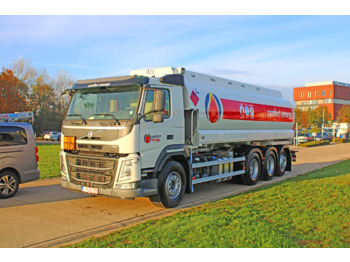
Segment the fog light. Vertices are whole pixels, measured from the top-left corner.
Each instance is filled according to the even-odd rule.
[[[119,189],[135,189],[136,187],[136,183],[126,183],[124,184],[118,184],[117,187]]]

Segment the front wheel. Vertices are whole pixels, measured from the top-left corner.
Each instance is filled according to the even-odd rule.
[[[10,171],[5,171],[0,174],[0,198],[3,199],[10,198],[14,196],[17,193],[19,185],[19,181],[17,175],[14,173]]]
[[[170,161],[165,164],[159,176],[158,185],[158,194],[156,195],[150,196],[151,201],[156,205],[161,206],[168,208],[172,208],[178,206],[184,197],[186,181],[186,175],[184,169],[181,164],[175,161]]]

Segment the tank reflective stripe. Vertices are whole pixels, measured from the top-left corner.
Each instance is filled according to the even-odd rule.
[[[293,122],[293,112],[292,108],[283,107],[252,103],[232,100],[226,99],[221,98],[220,100],[223,108],[223,114],[222,119],[235,120],[265,121],[280,122]]]

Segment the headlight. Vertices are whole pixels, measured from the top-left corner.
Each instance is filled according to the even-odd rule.
[[[131,160],[124,160],[122,164],[121,170],[119,175],[118,182],[120,182],[130,180],[132,172],[133,161]]]

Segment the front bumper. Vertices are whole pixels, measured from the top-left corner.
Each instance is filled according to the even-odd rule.
[[[107,188],[98,188],[98,195],[103,196],[119,198],[124,199],[128,199],[138,197],[144,197],[152,195],[157,194],[157,183],[158,183],[157,179],[147,179],[149,180],[140,181],[139,185],[141,185],[137,188],[124,189],[114,188],[113,189]],[[67,181],[61,180],[61,186],[70,190],[76,191],[78,192],[82,192],[82,187],[81,185],[77,185]]]

